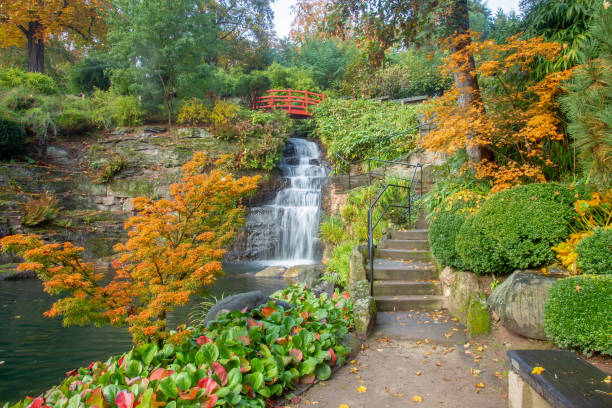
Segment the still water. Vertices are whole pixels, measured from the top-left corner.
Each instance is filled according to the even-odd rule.
[[[15,401],[27,395],[35,396],[63,380],[65,372],[88,364],[93,361],[105,361],[109,356],[127,351],[131,348],[131,340],[126,330],[117,328],[73,327],[63,328],[60,319],[51,319],[41,316],[53,302],[53,298],[43,292],[41,283],[37,280],[9,282],[0,281],[0,363],[0,405],[6,401]],[[261,290],[269,294],[287,286],[282,280],[256,278],[243,273],[257,271],[264,268],[257,264],[225,265],[226,276],[218,280],[208,295],[219,297],[254,290]],[[188,321],[188,315],[203,298],[199,297],[189,304],[177,310],[169,316],[169,327],[174,327]]]

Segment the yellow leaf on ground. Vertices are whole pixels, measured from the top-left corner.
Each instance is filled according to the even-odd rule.
[[[485,388],[485,385],[484,384],[480,382],[481,383],[477,383],[476,386],[478,388]]]
[[[393,396],[396,397],[401,398],[405,396],[405,394],[403,393],[393,393]]]
[[[422,402],[422,398],[423,397],[416,395],[412,397],[412,400],[417,403],[421,403]]]
[[[367,391],[367,387],[363,386],[361,386],[357,388],[357,391],[360,393],[365,393]]]
[[[604,378],[603,382],[606,383],[611,383],[612,381],[612,376],[606,376],[608,377]]]
[[[537,366],[535,367],[534,367],[531,373],[533,375],[541,375],[544,370],[545,372],[545,368]]]
[[[423,374],[422,373],[421,371],[417,371],[416,370],[415,375],[419,376]]]
[[[338,408],[350,408],[349,405],[345,404],[340,404]]]

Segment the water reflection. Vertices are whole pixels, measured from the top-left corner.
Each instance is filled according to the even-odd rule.
[[[105,360],[111,355],[130,350],[131,340],[125,329],[105,327],[75,327],[63,328],[59,319],[48,319],[41,315],[52,305],[53,299],[43,292],[39,280],[14,282],[0,282],[0,323],[2,327],[0,338],[0,382],[0,401],[15,401],[27,395],[36,395],[63,380],[65,372],[88,364],[92,361]],[[263,269],[258,264],[244,264],[242,265],[226,265],[225,269],[227,276],[219,280],[209,293],[214,296],[227,295],[255,290],[261,290],[270,293],[287,285],[281,280],[267,279],[258,279],[243,273]],[[201,298],[169,315],[169,326],[174,327],[186,321],[189,313]]]

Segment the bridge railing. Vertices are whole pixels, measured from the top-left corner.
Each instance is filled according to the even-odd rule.
[[[313,116],[309,108],[317,105],[325,100],[325,95],[308,91],[295,90],[291,89],[273,89],[267,91],[266,95],[254,98],[253,105],[253,110],[274,110],[279,109],[286,110],[290,115],[309,116]]]

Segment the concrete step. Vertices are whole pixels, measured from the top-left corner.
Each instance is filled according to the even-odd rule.
[[[409,296],[375,296],[378,311],[397,311],[420,310],[431,310],[442,309],[445,305],[445,299],[443,296],[435,295],[411,295]]]
[[[414,250],[392,249],[376,249],[375,256],[377,258],[396,260],[411,261],[422,261],[427,262],[431,260],[432,256],[430,252],[426,250]]]
[[[431,263],[414,262],[408,263],[400,261],[378,259],[374,259],[374,280],[393,280],[416,281],[436,280],[438,278],[435,266]]]
[[[409,240],[413,239],[428,240],[428,229],[412,229],[414,230],[400,231],[396,231],[398,230],[391,231],[391,239],[396,240]]]
[[[380,241],[378,247],[382,249],[402,249],[425,250],[429,250],[429,240],[397,240],[385,239]]]
[[[412,281],[383,280],[385,281],[374,281],[374,296],[416,295],[441,295],[441,290],[440,283],[436,281],[422,282]]]
[[[429,222],[428,222],[425,220],[417,220],[415,223],[411,224],[410,225],[411,230],[425,230],[429,228]]]

